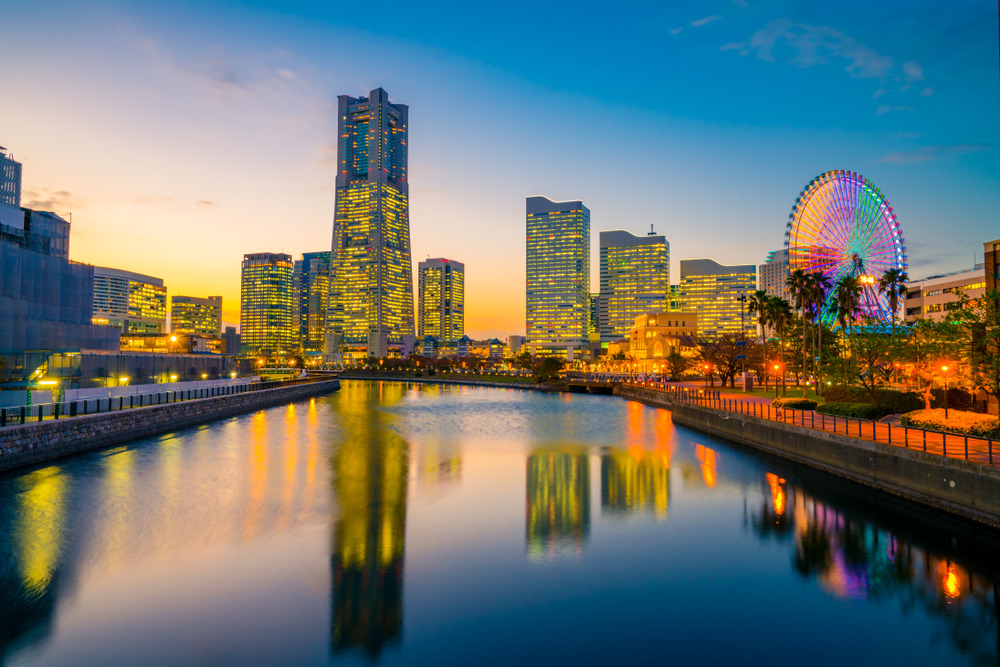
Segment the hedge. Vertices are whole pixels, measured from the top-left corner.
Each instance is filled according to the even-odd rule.
[[[894,410],[885,406],[877,406],[867,403],[828,402],[818,407],[816,411],[820,413],[861,419],[874,420],[878,420],[887,415],[894,414]]]
[[[901,425],[964,435],[991,438],[1000,438],[1000,422],[997,417],[982,414],[949,409],[948,420],[945,419],[945,411],[940,408],[930,410],[917,410],[906,414],[901,417]]]
[[[880,389],[876,391],[877,405],[892,408],[892,413],[904,413],[920,409],[924,406],[923,396],[913,392],[902,392],[886,389]],[[860,387],[834,386],[827,388],[824,392],[824,398],[829,402],[856,403],[871,404],[871,397],[868,391]]]
[[[772,406],[778,408],[782,408],[802,410],[816,410],[818,403],[815,401],[810,399],[800,398],[777,398],[772,401]]]

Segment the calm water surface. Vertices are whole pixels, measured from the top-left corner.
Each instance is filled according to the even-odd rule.
[[[0,476],[0,665],[77,665],[568,664],[812,664],[990,665],[998,663],[998,535],[950,521],[850,484],[672,424],[669,412],[610,397],[352,381],[338,393]]]

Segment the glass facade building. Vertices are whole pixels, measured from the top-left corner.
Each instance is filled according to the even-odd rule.
[[[668,310],[669,274],[669,244],[664,236],[651,233],[641,237],[622,230],[600,231],[600,291],[599,324],[602,343],[612,342],[628,335],[636,317],[644,313]]]
[[[119,327],[123,333],[133,332],[142,333],[161,333],[166,331],[167,291],[162,279],[127,271],[105,267],[94,267],[93,292],[93,324]]]
[[[589,348],[588,324],[590,317],[590,210],[579,201],[555,202],[545,197],[533,196],[526,199],[526,343],[534,353],[566,355],[571,358],[574,353]]]
[[[222,328],[222,296],[211,296],[204,298],[176,295],[171,298],[171,318],[170,327],[172,333],[189,334],[196,334],[213,337],[220,337]]]
[[[714,337],[725,333],[740,334],[743,328],[752,336],[756,330],[756,319],[745,314],[745,307],[739,300],[740,295],[752,293],[756,288],[756,267],[752,265],[722,265],[710,259],[681,260],[680,267],[681,280],[680,284],[682,308],[685,312],[694,312],[697,316],[699,336]],[[744,310],[741,325],[741,305]]]
[[[464,263],[442,258],[418,262],[418,336],[422,338],[429,335],[441,341],[456,341],[464,335]]]
[[[387,357],[390,346],[400,345],[402,336],[414,336],[413,286],[408,209],[408,106],[390,103],[387,92],[380,88],[370,92],[369,97],[338,96],[338,170],[336,180],[336,199],[331,259],[330,293],[327,325],[344,346],[374,357]]]
[[[298,345],[297,327],[293,320],[294,306],[293,279],[294,264],[291,256],[283,253],[255,253],[245,255],[242,264],[240,334],[242,351],[252,354],[284,353],[296,349]]]
[[[329,297],[331,252],[321,252],[302,253],[302,259],[295,261],[293,280],[293,289],[295,296],[295,308],[294,319],[298,327],[298,335],[303,349],[308,352],[323,352]]]
[[[0,205],[15,209],[20,209],[21,199],[22,165],[13,158],[4,147],[0,146]]]

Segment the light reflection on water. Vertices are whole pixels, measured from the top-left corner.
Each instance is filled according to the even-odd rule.
[[[314,664],[379,661],[388,664],[555,664],[633,661],[764,664],[779,653],[813,663],[997,664],[998,535],[950,521],[811,470],[752,452],[671,424],[669,413],[615,398],[458,387],[347,382],[338,393],[0,476],[0,665],[190,664]]]

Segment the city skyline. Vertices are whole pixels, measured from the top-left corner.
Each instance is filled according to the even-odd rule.
[[[671,240],[675,260],[708,256],[724,264],[760,263],[779,246],[796,195],[809,180],[830,169],[853,169],[873,178],[897,210],[910,250],[913,277],[972,267],[974,246],[997,226],[998,195],[995,110],[999,97],[995,6],[980,3],[932,12],[932,5],[865,7],[866,22],[850,21],[859,7],[740,6],[736,3],[640,8],[626,29],[615,20],[609,60],[600,64],[561,37],[543,48],[544,68],[507,49],[494,35],[471,42],[435,11],[402,10],[377,28],[356,9],[333,14],[320,6],[246,8],[207,4],[197,14],[182,6],[170,14],[109,3],[46,13],[44,4],[5,6],[0,17],[21,28],[1,48],[11,63],[8,86],[19,91],[0,111],[1,141],[24,165],[25,205],[73,215],[75,260],[162,277],[171,294],[223,295],[226,323],[238,322],[239,276],[233,268],[245,253],[262,248],[294,254],[326,250],[333,202],[334,95],[383,87],[420,111],[411,205],[412,256],[460,256],[476,273],[467,287],[466,329],[474,338],[517,333],[523,324],[524,300],[509,265],[521,255],[521,197],[542,191],[557,199],[584,199],[602,222],[595,230],[620,228],[642,235],[651,223]],[[355,50],[382,47],[364,71],[321,67]],[[684,65],[667,74],[652,66],[621,67],[642,60],[642,48],[655,48]],[[15,56],[43,34],[50,47],[27,61]],[[604,164],[627,163],[634,179],[608,179]],[[644,94],[627,99],[605,93],[642,83]],[[592,37],[602,28],[575,17],[567,19]],[[939,238],[940,225],[959,220],[958,233]],[[597,248],[591,247],[591,282],[597,284]],[[567,58],[595,65],[566,71]],[[504,18],[514,37],[531,34]],[[734,110],[722,102],[735,96],[745,101]],[[529,101],[537,111],[529,117],[517,110]],[[61,99],[74,97],[72,118]]]

